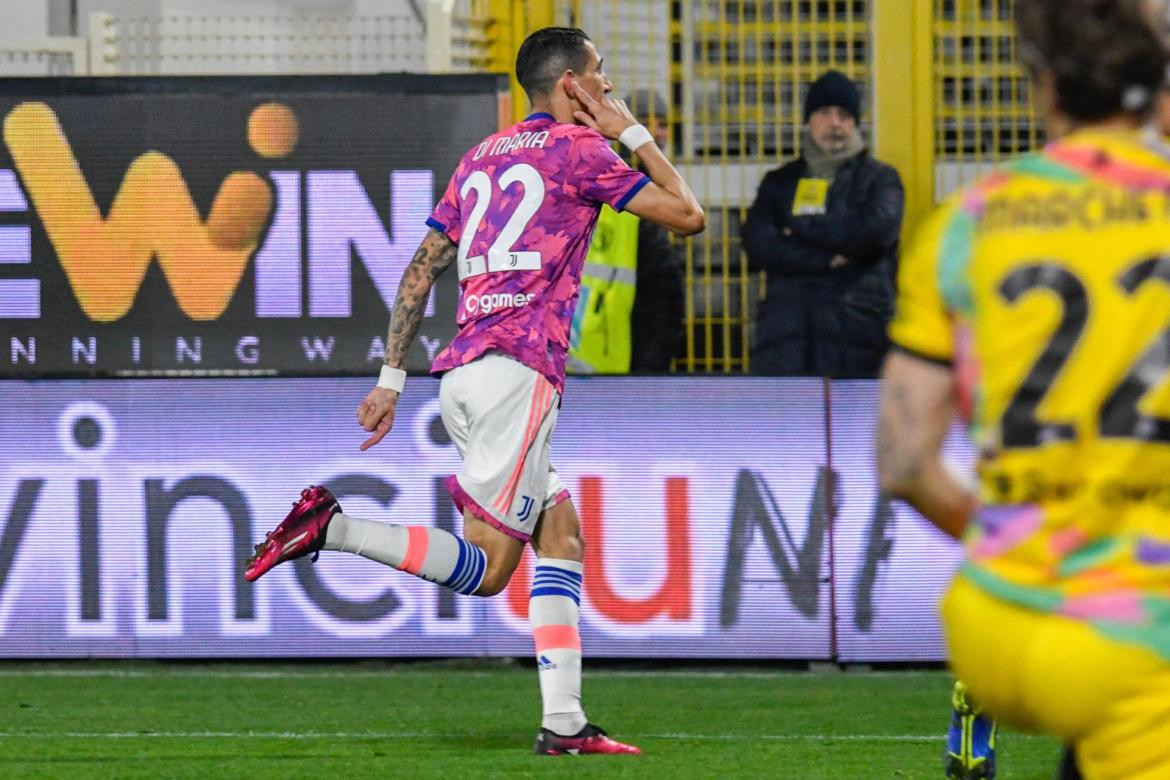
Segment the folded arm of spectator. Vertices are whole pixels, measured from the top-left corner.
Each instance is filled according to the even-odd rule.
[[[775,195],[776,188],[765,179],[741,229],[741,242],[747,255],[749,268],[754,271],[765,271],[782,275],[819,274],[829,273],[832,257],[837,253],[813,240],[795,235],[787,227],[782,215],[791,208],[791,203],[786,203]]]
[[[803,238],[825,248],[831,255],[840,254],[848,258],[851,264],[868,264],[883,256],[882,249],[895,245],[900,233],[903,213],[903,187],[894,168],[883,167],[870,183],[863,198],[859,200],[861,208],[853,208],[846,202],[822,215],[808,215],[793,217],[789,224],[794,237]]]
[[[782,235],[773,248],[772,271],[784,275],[806,275],[829,274],[833,269],[834,251],[814,242],[795,235]]]
[[[781,275],[812,275],[829,273],[835,252],[799,236],[785,234],[784,230],[770,223],[754,223],[749,221],[745,223],[741,232],[741,240],[747,254],[749,270],[764,271]]]

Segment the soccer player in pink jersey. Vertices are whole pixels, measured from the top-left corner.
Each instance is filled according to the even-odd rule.
[[[460,472],[446,483],[465,520],[463,538],[430,526],[380,523],[346,515],[325,487],[306,488],[288,516],[257,548],[244,573],[251,582],[277,564],[325,549],[356,553],[466,595],[493,596],[506,586],[529,542],[537,555],[529,611],[539,671],[544,714],[535,747],[537,754],[639,753],[640,749],[613,740],[586,719],[580,700],[581,660],[579,617],[583,548],[578,515],[548,456],[563,390],[569,331],[584,261],[602,202],[685,235],[703,230],[706,216],[686,183],[623,102],[606,97],[612,88],[594,44],[578,29],[544,28],[527,37],[517,54],[516,75],[531,101],[532,113],[521,122],[486,138],[465,154],[428,223],[431,228],[404,274],[391,315],[384,366],[378,384],[357,407],[358,422],[372,434],[360,448],[375,446],[391,430],[405,375],[403,367],[435,278],[455,265],[461,288],[455,339],[435,358],[431,372],[442,375],[439,404],[444,425],[464,460]],[[648,176],[631,168],[612,150],[607,139],[618,140],[636,154]]]

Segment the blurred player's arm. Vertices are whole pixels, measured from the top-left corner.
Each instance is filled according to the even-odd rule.
[[[436,279],[455,262],[458,247],[441,232],[432,228],[424,238],[400,281],[390,320],[384,360],[385,365],[395,369],[404,369],[408,353],[420,327],[429,293]],[[373,433],[359,448],[365,450],[381,441],[393,426],[399,391],[377,385],[357,408],[357,419],[364,429]]]
[[[906,501],[948,535],[959,539],[977,505],[977,496],[961,484],[941,460],[940,448],[955,416],[956,403],[954,378],[950,367],[894,348],[887,359],[883,370],[878,433],[878,470],[881,489]]]
[[[623,208],[641,218],[647,219],[681,235],[693,235],[705,229],[705,214],[689,186],[655,143],[649,142],[639,145],[635,152],[650,180]],[[569,94],[579,100],[586,110],[575,112],[576,118],[611,140],[617,140],[626,129],[638,123],[623,101],[607,97],[600,103],[570,79],[573,89]]]

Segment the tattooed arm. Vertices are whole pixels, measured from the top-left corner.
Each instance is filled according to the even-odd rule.
[[[878,434],[878,472],[882,489],[906,501],[944,532],[955,538],[960,538],[977,504],[977,496],[960,483],[939,458],[940,447],[954,418],[955,404],[953,376],[949,368],[897,351],[892,351],[886,361],[883,371]]]
[[[438,277],[453,264],[457,254],[457,247],[443,234],[432,228],[423,240],[401,279],[391,314],[385,353],[385,364],[397,368],[404,368],[409,349],[421,324],[425,307],[431,288]]]
[[[423,240],[400,281],[390,320],[385,355],[385,364],[395,368],[404,368],[410,347],[421,324],[426,303],[434,282],[456,260],[457,248],[445,235],[432,228]],[[364,429],[373,433],[359,448],[365,450],[381,441],[393,426],[399,392],[383,387],[375,387],[358,407],[357,418]]]

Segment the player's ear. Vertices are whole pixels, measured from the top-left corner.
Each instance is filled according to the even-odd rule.
[[[570,100],[575,100],[577,96],[574,84],[575,74],[573,70],[569,69],[563,73],[559,81],[559,86]]]

